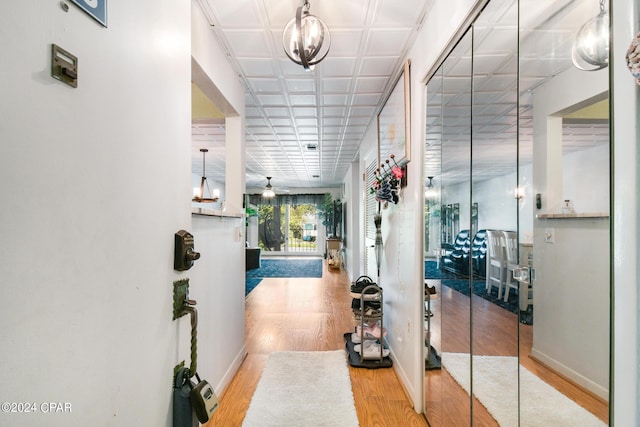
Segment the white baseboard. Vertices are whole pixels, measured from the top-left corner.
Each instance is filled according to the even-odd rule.
[[[236,374],[247,355],[246,346],[243,345],[240,351],[231,364],[223,376],[220,382],[215,387],[215,392],[217,396],[221,396],[228,386]]]
[[[609,390],[605,388],[554,359],[534,348],[531,348],[531,357],[535,360],[547,366],[563,376],[589,391],[603,400],[608,401],[609,397]]]
[[[392,366],[397,376],[402,387],[404,392],[411,403],[415,411],[420,413],[422,410],[422,393],[418,393],[416,394],[414,389],[410,385],[412,384],[402,366],[399,362],[392,349],[390,349],[390,356],[393,362]]]

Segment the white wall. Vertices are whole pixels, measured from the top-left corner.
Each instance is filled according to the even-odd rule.
[[[601,145],[563,155],[563,198],[571,198],[577,213],[609,213],[609,145]],[[516,175],[514,173],[474,183],[473,190],[474,202],[478,203],[478,219],[479,229],[492,229],[513,230],[517,229],[514,196]],[[535,197],[532,180],[532,165],[528,164],[520,167],[519,173],[521,185],[525,195],[517,205],[520,241],[532,242],[534,214],[539,212],[535,207]],[[460,229],[467,229],[469,222],[469,183],[464,183],[444,188],[442,204],[460,203]]]
[[[426,18],[423,27],[407,57],[411,59],[411,140],[411,161],[408,165],[408,186],[402,190],[402,201],[397,205],[392,205],[383,211],[382,228],[384,243],[384,258],[382,262],[380,283],[384,290],[385,304],[385,325],[389,331],[388,340],[394,360],[394,367],[405,387],[417,411],[421,412],[423,407],[422,388],[424,373],[424,363],[422,354],[423,318],[423,231],[424,175],[423,171],[425,107],[425,76],[462,22],[475,2],[470,0],[456,0],[447,2],[436,2]],[[363,171],[373,158],[377,141],[376,122],[367,129],[360,152],[360,165]],[[364,240],[361,244],[362,259],[367,249]],[[364,214],[364,199],[359,205]],[[364,222],[360,228],[364,237]]]
[[[0,106],[0,192],[3,198],[0,213],[0,287],[5,294],[0,299],[0,367],[0,394],[5,402],[69,402],[73,412],[62,414],[0,414],[1,426],[170,425],[173,366],[188,355],[188,332],[181,323],[172,321],[172,283],[186,275],[173,271],[173,243],[175,231],[190,228],[190,3],[142,1],[108,3],[109,28],[103,28],[70,2],[67,14],[56,2],[15,2],[0,14],[0,46],[3,52]],[[73,89],[50,77],[50,50],[53,42],[79,57],[78,89]]]
[[[610,258],[609,235],[610,230],[608,217],[594,220],[578,219],[547,220],[541,219],[534,221],[533,261],[536,274],[534,285],[534,320],[532,355],[606,400],[609,395],[609,346],[594,343],[609,343],[609,298],[610,286],[609,263]],[[607,72],[587,73],[571,68],[540,86],[533,92],[534,161],[533,180],[535,191],[541,193],[545,202],[542,210],[535,213],[560,213],[562,200],[572,193],[577,196],[577,206],[586,206],[578,196],[583,193],[567,182],[566,191],[563,187],[563,176],[572,178],[580,173],[562,173],[572,165],[587,170],[589,165],[576,162],[588,158],[590,153],[574,153],[566,162],[561,153],[562,145],[561,119],[557,114],[607,91],[609,85]],[[554,243],[545,243],[545,236],[549,231],[555,234]],[[578,183],[588,191],[591,183],[581,178]],[[606,208],[608,198],[607,194],[594,197],[601,200]]]
[[[219,46],[212,30],[198,6],[192,3],[192,78],[197,81],[199,86],[225,115],[225,184],[220,193],[225,203],[215,203],[207,209],[219,209],[218,214],[231,216],[193,216],[192,227],[197,250],[201,252],[201,257],[190,272],[192,292],[190,296],[198,301],[200,323],[198,340],[200,344],[199,371],[214,387],[220,395],[239,367],[246,353],[244,348],[245,252],[246,233],[242,198],[245,191],[245,167],[244,90]],[[195,208],[204,204],[194,203]]]
[[[173,281],[189,276],[201,317],[199,372],[219,389],[226,383],[243,353],[244,244],[236,239],[235,228],[201,227],[200,220],[191,221],[191,172],[190,159],[191,5],[142,1],[131,3],[108,2],[109,28],[103,28],[72,4],[66,14],[57,3],[17,2],[0,16],[0,46],[11,61],[3,63],[0,108],[0,191],[2,195],[0,261],[0,285],[7,295],[0,299],[0,340],[4,350],[0,355],[0,396],[7,401],[44,403],[53,402],[70,403],[71,413],[0,414],[0,426],[138,425],[171,426],[172,368],[182,360],[189,361],[189,320],[172,321]],[[55,43],[79,57],[79,87],[74,90],[50,77],[50,43]],[[174,232],[195,229],[196,247],[203,257],[189,272],[173,271]],[[243,114],[243,91],[225,59],[207,51],[215,65],[215,77],[239,115]],[[142,390],[149,405],[138,404]],[[220,254],[227,241],[230,251]],[[221,344],[220,323],[226,341]],[[242,219],[223,219],[241,224]]]
[[[514,197],[514,192],[516,185],[516,173],[506,175],[482,181],[473,181],[473,203],[478,203],[478,229],[517,230],[518,211],[520,211],[522,220],[529,224],[528,230],[532,232],[532,210],[525,211],[526,206],[530,206],[530,197],[525,198],[519,206]],[[452,204],[456,203],[460,205],[460,230],[469,229],[470,219],[470,211],[469,200],[470,184],[466,182],[444,188],[442,204]],[[527,167],[522,167],[521,176],[526,175]],[[531,168],[528,167],[528,174],[531,175]],[[522,225],[521,229],[525,230],[527,226]],[[527,194],[531,195],[530,190]]]
[[[190,298],[195,299],[199,310],[198,353],[198,370],[202,378],[206,378],[220,395],[234,376],[246,353],[244,345],[245,269],[245,222],[243,218],[193,215],[192,226],[196,249],[202,256],[188,273],[190,280]]]
[[[563,199],[570,199],[576,212],[583,213],[610,213],[610,207],[610,169],[609,165],[610,157],[610,144],[603,144],[598,146],[563,156]]]
[[[345,191],[343,197],[343,201],[346,202],[346,229],[345,244],[343,245],[344,257],[344,266],[351,281],[364,274],[363,261],[363,256],[361,253],[361,244],[362,236],[361,232],[360,207],[363,196],[363,192],[361,187],[362,175],[358,162],[353,162],[347,173],[344,182]]]
[[[609,242],[609,218],[591,220],[587,219],[537,220],[536,226],[540,231],[534,232],[533,253],[535,276],[533,297],[534,315],[532,356],[601,397],[607,400],[609,387],[609,295],[610,291],[609,270],[610,249]],[[543,230],[553,229],[555,243],[545,243]]]

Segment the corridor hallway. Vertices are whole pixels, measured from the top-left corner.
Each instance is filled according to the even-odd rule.
[[[269,353],[280,351],[323,351],[345,349],[343,333],[353,330],[355,324],[349,293],[349,279],[344,271],[329,270],[324,260],[322,278],[266,278],[246,297],[245,326],[245,341],[248,354],[234,378],[219,399],[220,406],[206,427],[221,426],[228,427],[241,426]],[[349,367],[355,404],[360,425],[364,427],[383,426],[427,426],[423,416],[415,412],[406,396],[393,368],[373,370]]]

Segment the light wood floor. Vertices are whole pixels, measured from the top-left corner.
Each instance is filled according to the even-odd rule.
[[[608,421],[608,407],[607,403],[557,374],[530,357],[533,331],[532,326],[520,324],[520,339],[519,343],[517,332],[518,324],[516,315],[474,295],[472,302],[474,308],[470,309],[470,298],[446,287],[440,288],[440,281],[429,279],[429,283],[435,285],[438,290],[440,298],[432,303],[433,318],[432,323],[432,342],[440,351],[469,353],[469,332],[473,329],[473,344],[474,354],[498,356],[516,356],[519,344],[520,350],[520,364],[571,399],[591,412],[604,422]],[[497,426],[496,422],[481,404],[475,398],[472,406],[468,395],[444,369],[425,371],[427,419],[432,427],[471,426],[470,409],[473,405],[473,426]],[[472,320],[469,315],[471,309],[475,313]]]
[[[246,315],[245,338],[248,355],[230,385],[220,398],[220,406],[206,427],[222,426],[227,427],[240,426],[258,382],[269,353],[276,351],[318,351],[344,349],[343,333],[354,329],[354,319],[350,307],[349,282],[345,272],[328,270],[325,263],[322,279],[266,279],[246,298]],[[425,419],[412,408],[393,369],[368,370],[349,367],[357,413],[361,426],[427,426]],[[469,397],[445,370],[426,371],[426,400],[429,422],[432,427],[471,426]],[[474,312],[483,314],[474,316],[474,348],[479,354],[498,355],[515,355],[518,344],[515,315],[478,297],[473,297]],[[445,332],[445,342],[441,342],[440,328],[433,328],[432,338],[446,352],[468,352],[470,343],[462,337],[469,337],[469,298],[449,289],[439,289],[441,301],[446,301],[444,313],[439,312],[439,304],[434,304],[433,311],[454,329]],[[520,339],[521,364],[606,422],[608,414],[607,404],[528,357],[532,341],[532,328],[521,324]],[[495,421],[478,401],[473,402],[473,426],[496,426]],[[491,339],[482,333],[490,331]]]
[[[269,353],[277,351],[319,351],[345,349],[343,334],[352,330],[355,326],[349,293],[349,280],[344,272],[328,269],[325,262],[322,279],[265,279],[246,298],[246,315],[245,338],[248,355],[231,383],[219,399],[220,406],[206,427],[220,426],[229,427],[241,425]],[[427,426],[424,417],[414,411],[393,369],[377,369],[373,370],[349,367],[357,414],[361,426]]]

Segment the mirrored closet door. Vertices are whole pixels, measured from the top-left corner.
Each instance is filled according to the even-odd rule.
[[[425,227],[428,231],[429,246],[425,248],[425,395],[428,418],[439,421],[440,425],[469,425],[471,418],[471,402],[469,394],[460,387],[449,371],[441,369],[441,365],[452,355],[465,359],[467,366],[471,351],[471,306],[469,298],[453,289],[469,289],[469,280],[455,274],[456,270],[465,266],[463,260],[453,260],[463,242],[462,236],[469,236],[469,217],[463,210],[469,205],[467,193],[464,200],[456,197],[455,193],[460,183],[470,183],[471,153],[469,149],[471,142],[471,107],[472,63],[471,59],[472,35],[469,31],[459,42],[432,78],[433,90],[429,92],[428,111],[426,168],[427,175],[432,177],[425,188]],[[471,370],[463,368],[457,381],[471,383]],[[452,277],[453,281],[440,281],[445,277]]]
[[[583,59],[572,46],[582,25],[600,25],[608,7],[604,2],[580,0],[491,0],[484,7],[430,76],[426,94],[425,196],[425,414],[431,426],[608,425],[609,398],[610,264],[609,78],[607,65],[594,65],[598,55]]]

